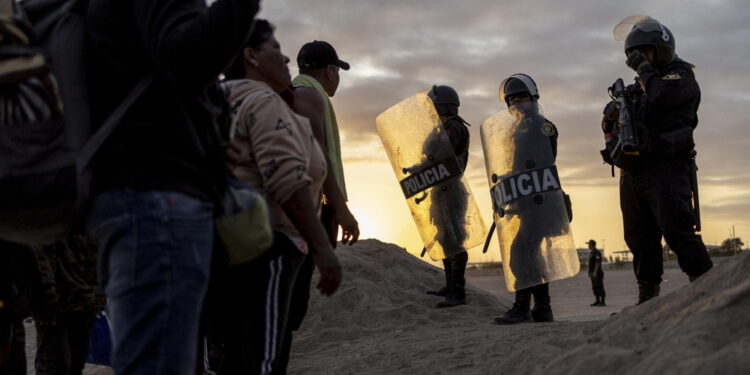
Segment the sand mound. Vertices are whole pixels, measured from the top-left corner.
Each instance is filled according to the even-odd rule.
[[[505,301],[468,286],[469,305],[449,309],[433,309],[432,305],[440,299],[423,293],[443,283],[443,271],[423,263],[397,246],[367,239],[352,247],[341,247],[337,252],[345,268],[345,282],[337,295],[327,299],[314,293],[307,319],[295,339],[290,366],[290,373],[307,374],[380,374],[384,373],[443,374],[489,374],[493,373],[544,374],[592,373],[627,374],[662,374],[749,373],[750,362],[750,254],[745,254],[724,262],[697,281],[668,295],[657,298],[643,305],[630,307],[606,321],[588,322],[560,322],[500,327],[491,323],[492,318],[508,308],[510,301]]]
[[[710,373],[733,374],[750,374],[750,254],[746,253],[726,260],[693,283],[671,294],[654,299],[642,305],[627,308],[587,338],[585,343],[546,365],[544,372],[558,374],[582,371],[633,374],[705,374]]]

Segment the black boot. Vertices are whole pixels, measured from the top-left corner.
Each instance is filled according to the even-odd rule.
[[[447,296],[450,291],[452,280],[451,263],[450,259],[447,258],[443,260],[443,262],[446,281],[446,286],[438,290],[430,290],[426,291],[426,294],[438,296]]]
[[[527,322],[531,322],[530,306],[531,298],[531,288],[519,290],[515,292],[515,301],[512,307],[503,315],[494,318],[494,323],[501,325],[509,325]]]
[[[600,298],[600,301],[598,305],[596,306],[606,306],[605,299],[604,295],[603,297],[602,295]]]
[[[597,294],[597,296],[594,297],[596,297],[596,301],[593,303],[589,305],[591,306],[599,306],[600,302],[600,298]]]
[[[531,288],[534,299],[534,308],[531,313],[534,322],[550,322],[554,321],[551,306],[551,301],[549,293],[549,286],[548,282],[543,284],[537,285]]]
[[[465,293],[465,271],[468,259],[468,255],[465,251],[450,258],[450,278],[452,282],[451,288],[447,295],[445,300],[437,303],[435,308],[453,307],[466,304]]]
[[[658,296],[660,291],[660,284],[643,281],[638,281],[638,285],[639,291],[638,301],[637,306],[653,298]]]
[[[438,296],[445,296],[447,295],[449,291],[449,287],[448,286],[444,286],[444,287],[438,290],[430,290],[426,291],[426,294]]]
[[[466,304],[464,285],[459,286],[457,284],[449,293],[443,301],[438,302],[435,306],[437,308],[453,307]]]

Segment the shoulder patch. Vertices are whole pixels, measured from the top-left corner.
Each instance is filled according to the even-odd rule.
[[[546,136],[551,137],[555,135],[556,134],[556,130],[554,126],[551,122],[547,121],[542,125],[541,130],[542,134]]]
[[[678,80],[682,78],[680,74],[678,73],[671,73],[673,74],[668,74],[662,77],[661,79],[664,80]]]

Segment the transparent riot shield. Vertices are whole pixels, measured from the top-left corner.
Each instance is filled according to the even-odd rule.
[[[475,201],[451,146],[448,136],[440,123],[432,102],[426,94],[422,92],[408,98],[380,114],[376,120],[376,126],[394,171],[399,182],[416,225],[427,252],[432,260],[440,260],[454,255],[479,245],[484,241],[485,227]]]
[[[481,137],[493,206],[493,214],[496,225],[507,290],[512,292],[540,284],[573,276],[578,273],[580,265],[570,228],[566,209],[549,137],[555,135],[555,130],[542,115],[536,102],[518,104],[500,111],[487,118],[481,126]]]

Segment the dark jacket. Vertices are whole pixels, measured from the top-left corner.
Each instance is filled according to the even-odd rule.
[[[602,261],[602,254],[600,250],[595,249],[590,251],[588,267],[588,271],[590,278],[596,267],[597,263],[599,266],[598,268],[599,272],[598,277],[601,277],[604,273],[603,269],[601,265]]]
[[[464,121],[458,116],[451,116],[444,121],[442,125],[447,134],[455,155],[463,172],[465,170],[468,162],[468,153],[469,149],[470,135],[466,125],[464,125]]]
[[[701,98],[700,89],[694,75],[692,65],[678,58],[671,63],[661,67],[656,67],[648,65],[640,70],[638,79],[642,83],[644,90],[638,84],[630,85],[629,89],[635,94],[636,106],[635,118],[641,128],[645,130],[645,134],[639,134],[643,142],[647,142],[646,149],[655,154],[662,154],[674,145],[666,144],[671,141],[663,135],[682,128],[694,129],[698,124],[697,112]],[[688,130],[687,134],[689,141],[692,145],[692,133]]]
[[[217,202],[223,192],[226,175],[221,144],[228,135],[225,101],[218,88],[217,77],[239,51],[249,31],[258,6],[258,0],[218,0],[208,9],[204,0],[90,0],[87,17],[90,30],[92,56],[91,89],[94,124],[100,124],[143,77],[154,75],[154,81],[135,103],[94,161],[95,171],[94,191],[98,192],[127,187],[139,190],[156,190],[177,191],[202,199]]]
[[[548,135],[554,159],[556,160],[557,153],[557,149],[558,133],[556,126],[550,121],[545,118],[545,125],[548,123],[552,130],[552,134]]]

